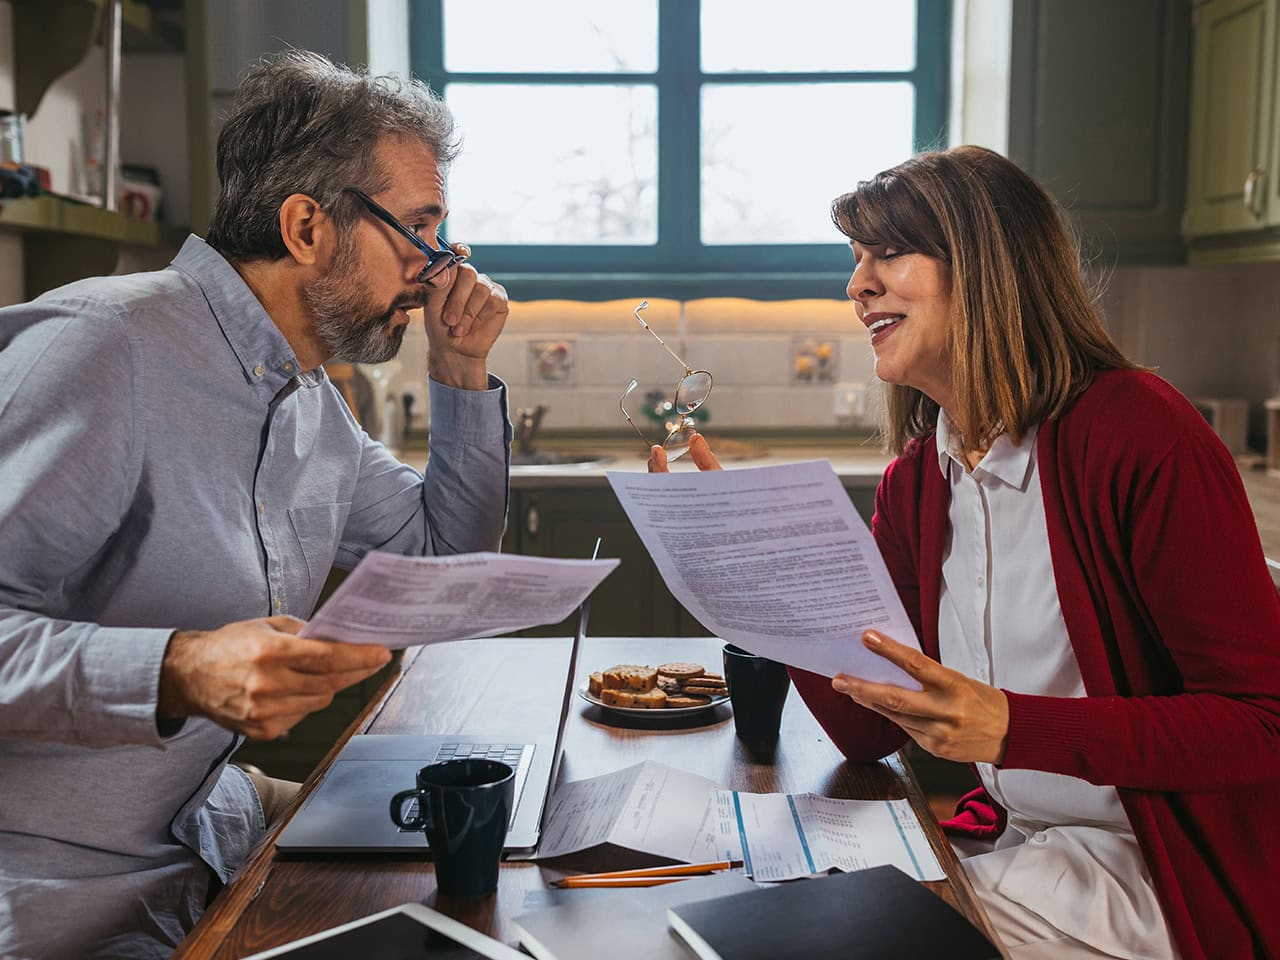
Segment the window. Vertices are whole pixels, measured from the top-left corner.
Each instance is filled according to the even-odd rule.
[[[413,69],[447,98],[466,139],[463,155],[450,174],[450,236],[472,242],[478,264],[519,291],[517,295],[578,297],[739,295],[757,297],[842,296],[850,264],[848,250],[829,220],[829,201],[861,180],[945,139],[950,13],[948,0],[664,0],[601,3],[597,0],[413,0]]]

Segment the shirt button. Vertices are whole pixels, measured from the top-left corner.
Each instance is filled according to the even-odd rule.
[[[265,374],[265,369],[263,365],[259,364],[253,368],[253,374],[257,377],[261,377]]]
[[[261,516],[265,514],[265,503],[261,499],[258,503],[258,512]]]
[[[277,596],[274,602],[275,609],[278,613],[282,608],[282,603],[281,599]]]
[[[1034,834],[1032,839],[1038,843],[1043,843],[1047,841],[1047,834],[1041,831]]]
[[[287,373],[292,373],[294,369],[294,364],[291,362],[287,362],[282,365],[282,370]]]
[[[985,585],[985,579],[982,575],[977,578],[977,586],[982,587]]]

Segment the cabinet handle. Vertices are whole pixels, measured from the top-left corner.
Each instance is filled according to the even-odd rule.
[[[1244,206],[1249,213],[1256,218],[1261,218],[1262,212],[1265,176],[1265,171],[1261,165],[1249,172],[1244,182],[1243,195]]]
[[[535,501],[530,503],[526,510],[525,517],[525,532],[531,538],[536,538],[539,530],[540,519],[537,502]]]

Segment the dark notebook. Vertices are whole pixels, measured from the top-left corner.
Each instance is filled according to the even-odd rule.
[[[667,912],[672,928],[703,960],[774,960],[781,957],[802,957],[808,960],[835,958],[842,960],[943,957],[949,960],[1000,960],[1000,951],[976,928],[940,898],[893,866],[882,866],[856,872],[794,882],[718,898],[673,906]]]

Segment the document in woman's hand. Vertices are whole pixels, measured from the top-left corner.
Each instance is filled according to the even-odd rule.
[[[916,635],[873,539],[827,460],[773,466],[693,473],[639,473],[610,471],[607,478],[671,592],[701,624],[723,639],[759,655],[831,677],[838,672],[920,690],[920,684],[894,664],[866,650],[859,638],[870,628],[918,650]]]

